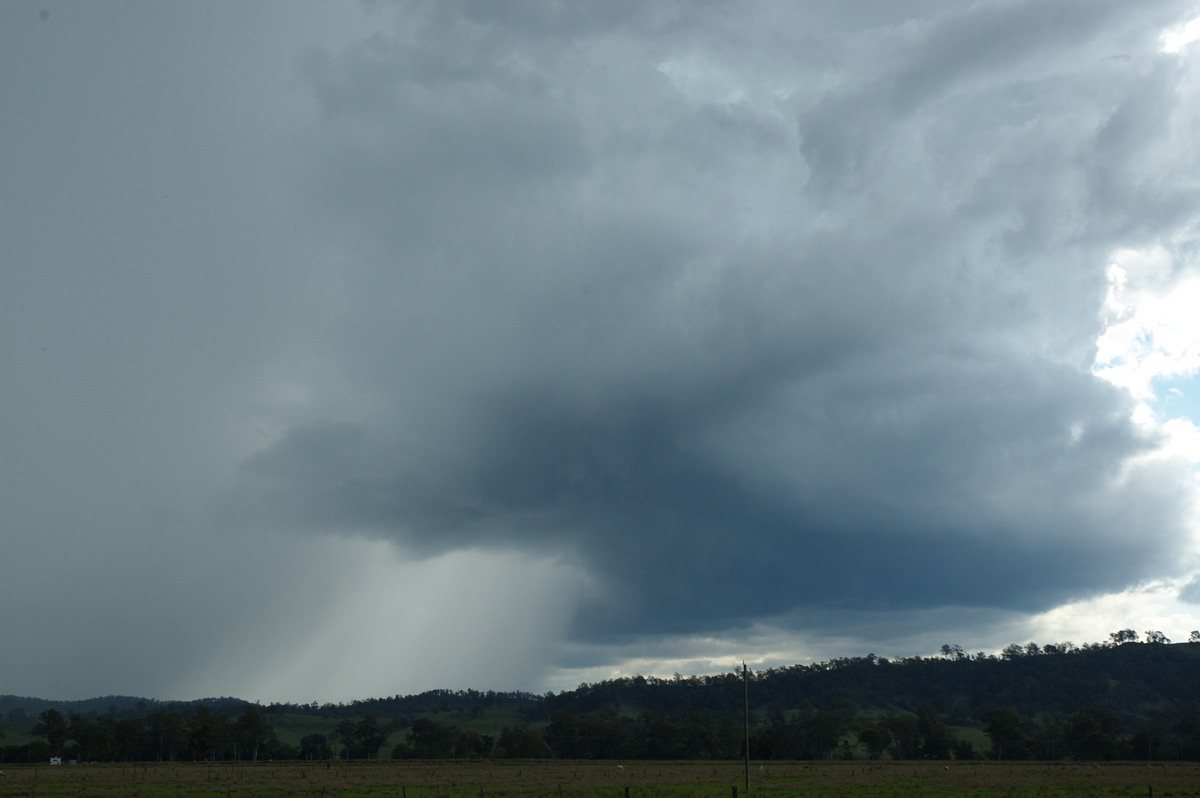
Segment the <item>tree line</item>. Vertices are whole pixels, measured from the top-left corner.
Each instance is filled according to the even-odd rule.
[[[1100,704],[1081,705],[1065,718],[1027,718],[1006,707],[989,708],[981,717],[987,745],[979,747],[945,722],[945,718],[929,704],[914,714],[858,714],[846,705],[804,713],[778,714],[754,720],[749,739],[751,758],[758,761],[855,759],[934,760],[1002,759],[1007,760],[1200,760],[1200,708],[1167,710],[1136,724],[1127,724]],[[742,718],[736,713],[702,713],[686,710],[672,713],[643,712],[632,716],[610,713],[575,715],[559,710],[543,728],[505,728],[498,739],[424,719],[393,752],[393,758],[470,758],[481,757],[644,760],[734,760],[744,757],[746,736]]]
[[[743,758],[746,737],[742,719],[737,713],[700,712],[689,709],[665,713],[645,712],[635,714],[555,712],[545,726],[505,727],[497,737],[423,718],[413,719],[401,741],[387,752],[383,746],[398,728],[394,721],[382,721],[369,714],[357,719],[343,719],[331,733],[305,735],[298,748],[281,744],[266,718],[254,708],[233,719],[201,706],[189,718],[173,712],[155,712],[142,719],[64,717],[54,709],[43,712],[33,732],[46,739],[2,749],[4,762],[44,762],[52,755],[82,761],[253,761],[257,759],[374,759],[383,756],[399,759],[535,758],[616,760],[726,760]],[[1028,718],[1005,706],[986,710],[981,719],[989,745],[981,750],[960,735],[931,704],[916,712],[886,716],[858,713],[844,702],[812,712],[778,713],[756,719],[749,738],[751,759],[760,760],[896,759],[1113,760],[1200,760],[1200,707],[1167,710],[1136,724],[1128,724],[1100,704],[1082,705],[1065,718]]]
[[[0,762],[45,762],[53,756],[66,760],[115,762],[156,761],[256,760],[260,758],[289,759],[299,756],[295,748],[281,744],[266,716],[252,705],[235,718],[206,705],[199,705],[187,712],[156,710],[142,716],[122,716],[118,714],[101,714],[91,718],[75,713],[64,716],[58,709],[50,708],[39,714],[31,734],[44,739],[32,739],[27,743],[0,747]]]
[[[870,655],[760,671],[750,675],[751,714],[750,755],[757,760],[854,758],[931,759],[1200,759],[1200,633],[1193,632],[1188,644],[1172,645],[1161,632],[1123,629],[1101,644],[1011,644],[995,655],[969,654],[949,643],[936,656],[891,660]],[[232,698],[171,708],[146,702],[89,715],[49,708],[36,717],[31,743],[0,747],[2,762],[43,761],[52,756],[83,761],[143,761],[370,758],[736,759],[745,755],[742,673],[663,678],[638,676],[604,681],[557,694],[433,691],[412,698],[374,699],[347,705],[252,705]],[[332,730],[305,735],[297,747],[281,743],[270,717],[285,712],[339,721]],[[521,722],[484,735],[490,711],[502,709],[509,720],[515,711]],[[16,705],[7,712],[11,723],[31,719]],[[428,715],[464,721],[460,727]],[[416,708],[420,713],[385,712]]]

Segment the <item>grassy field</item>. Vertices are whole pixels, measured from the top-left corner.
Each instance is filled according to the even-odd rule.
[[[353,763],[162,764],[47,766],[7,766],[0,780],[0,796],[53,798],[57,796],[135,797],[176,796],[227,798],[234,796],[311,796],[315,798],[364,798],[368,796],[399,796],[403,798],[467,798],[543,796],[558,798],[732,798],[734,788],[745,798],[741,764],[726,762],[576,762],[536,761],[406,762],[386,761]],[[750,796],[906,797],[929,796],[1023,797],[1146,796],[1157,798],[1200,796],[1200,766],[1193,764],[1106,763],[1101,765],[1048,763],[775,763],[752,767]]]
[[[26,743],[31,739],[36,739],[31,733],[34,724],[32,722],[16,723],[5,721],[0,721],[0,732],[4,736],[0,736],[0,745],[22,745]]]

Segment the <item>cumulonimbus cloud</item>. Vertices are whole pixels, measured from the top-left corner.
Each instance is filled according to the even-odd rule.
[[[275,524],[383,537],[427,553],[476,548],[523,548],[570,558],[603,586],[576,619],[580,638],[711,629],[806,608],[882,610],[964,605],[1031,610],[1171,572],[1193,533],[1186,515],[1196,489],[1187,462],[1150,457],[1161,441],[1132,419],[1133,397],[1092,373],[1112,252],[1178,236],[1196,213],[1195,153],[1175,124],[1195,95],[1194,64],[1157,51],[1157,32],[1181,12],[1179,3],[984,3],[860,30],[838,28],[802,4],[744,6],[735,21],[719,7],[695,6],[657,15],[637,6],[595,15],[469,5],[403,6],[394,28],[342,51],[310,56],[304,69],[324,116],[310,201],[338,220],[345,269],[332,302],[343,309],[322,339],[334,391],[309,374],[312,410],[244,464],[235,511]]]

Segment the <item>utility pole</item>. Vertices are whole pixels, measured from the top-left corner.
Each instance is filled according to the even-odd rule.
[[[743,661],[744,710],[745,744],[744,775],[745,789],[748,796],[750,788],[750,736],[749,713],[748,688],[748,670],[745,661]]]

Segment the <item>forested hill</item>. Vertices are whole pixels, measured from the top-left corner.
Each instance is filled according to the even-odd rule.
[[[1160,642],[1139,643],[1127,629],[1105,644],[1010,645],[1000,655],[968,654],[956,646],[944,646],[942,656],[888,659],[871,655],[749,672],[749,696],[752,710],[759,715],[834,708],[840,712],[892,715],[932,708],[949,722],[975,726],[984,711],[1006,706],[1024,716],[1069,714],[1082,704],[1096,703],[1128,721],[1180,706],[1200,707],[1200,641],[1175,644]],[[413,695],[376,698],[336,704],[272,704],[259,709],[331,717],[397,717],[506,708],[518,710],[533,722],[556,713],[669,713],[684,709],[712,712],[740,712],[743,702],[742,673],[665,678],[636,676],[580,685],[577,689],[539,696],[531,693],[440,689]],[[102,715],[141,716],[157,710],[185,711],[203,705],[223,715],[236,715],[255,705],[237,698],[209,698],[192,701],[165,701],[116,695],[71,702],[0,694],[0,717],[35,716],[49,709],[91,717]]]
[[[943,656],[890,660],[872,655],[750,672],[749,691],[751,709],[760,714],[832,708],[842,712],[887,715],[914,713],[931,707],[948,722],[975,726],[987,710],[1005,706],[1026,717],[1038,715],[1068,715],[1083,704],[1099,704],[1128,722],[1181,706],[1200,707],[1200,642],[1175,644],[1126,642],[1077,648],[1069,644],[1010,646],[999,656],[970,655],[948,645]],[[730,673],[712,676],[661,678],[632,677],[597,683],[543,698],[536,710],[546,718],[558,710],[578,714],[601,712],[672,712],[683,708],[722,712],[740,710],[743,702],[742,673]]]
[[[958,646],[944,645],[941,656],[889,660],[872,655],[742,673],[663,678],[637,676],[606,681],[548,695],[446,690],[336,704],[252,704],[233,697],[174,703],[115,696],[68,703],[1,695],[0,762],[45,761],[47,757],[105,761],[161,759],[272,759],[500,757],[606,759],[731,759],[743,756],[747,738],[753,758],[955,759],[1200,759],[1200,632],[1187,643],[1171,644],[1158,632],[1141,642],[1132,630],[1121,630],[1106,644],[1009,645],[1000,655],[966,654]],[[744,697],[749,696],[750,737],[744,728]]]

